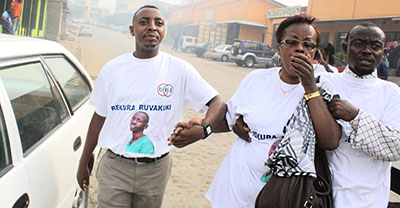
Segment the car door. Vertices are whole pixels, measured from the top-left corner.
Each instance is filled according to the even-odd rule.
[[[0,87],[0,104],[1,102],[0,111],[0,207],[14,207],[23,208],[29,206],[29,197],[28,193],[30,193],[29,181],[27,173],[24,166],[21,162],[22,155],[20,154],[21,150],[20,143],[16,140],[11,139],[17,137],[18,137],[18,131],[16,126],[13,112],[11,107],[7,101],[7,95],[4,89]],[[1,78],[0,80],[0,86],[1,84]]]
[[[18,64],[3,67],[0,71],[1,80],[8,97],[14,113],[14,122],[18,128],[19,135],[11,139],[19,141],[22,158],[19,165],[24,167],[28,179],[27,190],[31,207],[66,207],[71,206],[77,185],[75,177],[77,166],[82,149],[82,132],[73,117],[74,114],[72,110],[74,102],[78,108],[82,105],[83,101],[70,101],[65,97],[58,83],[40,57],[31,57]],[[83,99],[87,99],[88,95]]]
[[[259,45],[258,43],[257,58],[260,61],[257,63],[264,64],[270,64],[272,63],[272,59],[271,59],[274,54],[273,53],[271,54],[272,49],[271,51],[270,51],[267,46],[260,43]]]

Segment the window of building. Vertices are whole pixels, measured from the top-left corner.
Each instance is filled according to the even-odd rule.
[[[61,96],[55,86],[50,80],[41,63],[39,62],[31,63],[5,68],[0,71],[0,76],[3,82],[15,114],[20,135],[23,152],[26,153],[30,148],[34,149],[34,146],[40,142],[55,128],[68,116],[66,107],[61,98]]]

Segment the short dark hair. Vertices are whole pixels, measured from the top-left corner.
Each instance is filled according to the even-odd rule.
[[[348,42],[348,39],[350,34],[356,27],[360,26],[368,28],[369,27],[376,27],[380,28],[374,23],[370,22],[363,22],[354,26],[348,31],[346,35],[345,42]]]
[[[159,10],[159,8],[153,5],[145,5],[143,6],[136,10],[136,11],[133,16],[132,21],[132,25],[136,16],[139,11],[145,8],[151,8]]]
[[[317,37],[317,44],[318,46],[321,41],[321,35],[319,31],[314,24],[315,18],[310,16],[302,15],[295,15],[293,16],[288,18],[281,22],[275,34],[276,36],[277,43],[280,44],[280,42],[281,42],[285,32],[285,29],[294,24],[302,24],[302,23],[311,25],[314,29],[316,31]]]
[[[334,48],[333,44],[332,44],[328,42],[324,42],[319,45],[320,50],[321,49],[324,50],[327,56],[331,58],[329,58],[329,63],[330,65],[334,65],[334,58],[333,56],[335,52],[335,48]]]
[[[145,117],[146,120],[143,122],[147,125],[149,121],[149,116],[146,112],[142,111],[137,111],[134,115],[138,113],[145,115],[146,119]]]
[[[14,9],[14,7],[10,5],[7,5],[6,7],[6,11],[11,10],[9,9]]]

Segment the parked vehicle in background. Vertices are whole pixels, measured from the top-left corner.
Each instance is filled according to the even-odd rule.
[[[86,139],[86,135],[91,118],[94,112],[94,107],[89,105],[88,101],[93,86],[89,75],[76,58],[67,50],[57,43],[41,39],[4,35],[0,35],[0,45],[8,50],[0,50],[0,207],[4,208],[19,207],[45,208],[62,207],[87,207],[88,192],[82,192],[76,180],[76,174],[81,153]],[[92,170],[96,153],[94,153],[90,160],[89,170]]]
[[[272,66],[270,67],[277,67],[281,66],[281,60],[279,55],[277,51],[272,57],[271,59],[273,60],[271,60]]]
[[[92,37],[93,34],[92,29],[91,27],[84,25],[82,25],[79,30],[78,35],[79,36]]]
[[[214,48],[208,48],[206,52],[204,53],[204,57],[209,58],[211,58],[215,60],[227,61],[231,60],[232,56],[230,51],[232,46],[233,45],[218,45]]]
[[[271,48],[271,47],[264,43],[248,40],[234,40],[233,46],[232,46],[231,50],[232,58],[237,65],[242,66],[244,65],[248,67],[252,67],[256,64],[261,64],[266,66],[267,67],[271,67],[272,65],[272,57],[273,57],[275,53]]]
[[[193,52],[195,48],[197,43],[197,39],[196,37],[186,36],[182,36],[180,37],[179,46],[183,52],[189,53]]]
[[[208,43],[201,43],[197,45],[196,46],[194,52],[195,53],[197,57],[204,57],[204,53],[208,50],[206,49],[212,49],[216,47],[218,45],[214,43],[210,43],[206,42]]]

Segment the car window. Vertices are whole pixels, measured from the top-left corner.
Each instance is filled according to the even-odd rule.
[[[225,47],[225,45],[218,45],[214,48],[216,49],[220,49],[223,50]]]
[[[190,43],[194,41],[190,38],[188,38],[187,37],[186,42]]]
[[[233,43],[233,46],[240,46],[240,42],[237,41]]]
[[[245,42],[243,46],[244,48],[248,49],[257,50],[257,43],[251,43]]]
[[[228,48],[227,46],[225,50],[227,51],[230,51],[232,47],[233,46],[228,46]]]
[[[272,49],[267,45],[261,45],[261,50],[267,51]]]
[[[61,96],[56,88],[49,79],[49,77],[40,62],[35,62],[22,65],[14,66],[0,70],[0,75],[12,105],[16,118],[21,140],[23,151],[24,153],[44,138],[49,132],[60,124],[68,116],[66,106],[62,101]]]
[[[11,164],[11,154],[10,149],[8,136],[4,122],[4,119],[2,111],[0,114],[0,177],[2,176],[1,172],[7,167]]]
[[[86,79],[84,79],[80,72],[68,61],[63,57],[44,57],[46,63],[49,67],[54,76],[61,86],[71,106],[73,111],[77,110],[85,100],[89,99],[90,91],[91,90]]]

